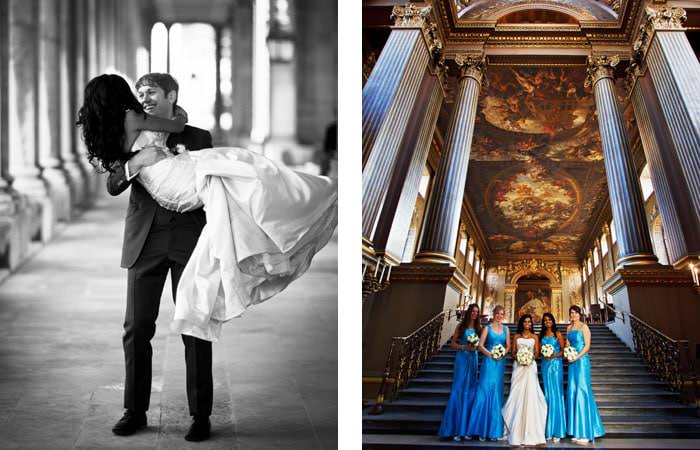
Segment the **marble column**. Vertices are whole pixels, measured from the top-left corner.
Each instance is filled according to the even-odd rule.
[[[664,6],[658,9],[647,7],[644,12],[645,16],[640,37],[635,45],[641,60],[647,67],[659,100],[660,109],[667,123],[673,145],[673,151],[680,162],[679,168],[690,195],[691,210],[686,211],[695,217],[696,223],[700,223],[700,63],[689,42],[682,25],[686,18],[686,12],[681,8]]]
[[[442,153],[427,213],[420,249],[415,259],[426,262],[434,262],[454,264],[453,251],[455,247],[466,181],[467,171],[481,84],[485,67],[485,59],[483,55],[468,55],[460,54],[455,60],[460,69],[460,85]]]
[[[431,56],[429,31],[433,25],[429,19],[431,7],[419,8],[411,5],[406,7],[394,6],[392,16],[395,20],[395,24],[372,72],[363,89],[362,136],[362,158],[364,171],[371,170],[383,173],[390,171],[402,137],[405,132],[411,110],[417,96],[421,81]],[[370,155],[375,154],[370,162]]]
[[[606,242],[608,250],[607,258],[608,262],[609,272],[606,276],[606,278],[610,276],[614,273],[615,269],[615,262],[613,254],[613,248],[611,232],[610,228],[608,224],[604,224],[603,228],[603,232],[605,235]]]
[[[421,180],[433,138],[438,115],[446,94],[439,76],[443,73],[442,68],[438,68],[438,77],[426,68],[418,95],[410,116],[406,132],[401,141],[393,168],[389,176],[388,184],[378,198],[374,189],[378,180],[371,178],[372,171],[367,170],[363,175],[363,236],[372,242],[376,254],[385,256],[394,262],[399,264],[408,234]],[[382,208],[378,215],[366,214],[369,209],[371,199],[382,201]]]
[[[433,25],[428,20],[430,8],[394,7],[393,14],[396,24],[363,91],[363,149],[362,210],[363,246],[372,250],[376,243],[382,252],[389,246],[394,259],[399,261],[408,229],[405,221],[410,219],[437,116],[444,93],[430,66],[431,55],[429,31]],[[399,220],[396,230],[392,232],[391,228],[398,211]],[[404,217],[409,209],[408,218]]]
[[[10,5],[10,47],[8,101],[10,106],[9,121],[10,173],[14,179],[13,186],[17,191],[27,196],[29,200],[28,207],[30,211],[30,227],[29,234],[33,237],[48,241],[55,231],[56,215],[46,182],[41,178],[38,162],[37,123],[38,83],[38,72],[39,2],[35,0],[11,0]]]
[[[61,160],[61,103],[59,27],[59,3],[52,0],[40,0],[39,56],[38,73],[39,78],[37,127],[38,129],[37,140],[39,151],[39,164],[42,169],[42,177],[48,184],[49,194],[54,204],[54,209],[58,220],[66,221],[71,219],[71,195],[69,182]]]
[[[232,32],[232,58],[231,56],[233,92],[234,99],[232,104],[233,134],[234,144],[247,146],[250,141],[250,134],[252,129],[253,75],[253,4],[247,0],[240,0],[235,3],[233,15]]]
[[[653,252],[640,185],[632,157],[626,128],[613,81],[613,70],[619,61],[618,56],[589,56],[587,85],[593,86],[597,111],[612,213],[616,227],[619,249],[617,267],[636,265],[657,264],[657,259]]]

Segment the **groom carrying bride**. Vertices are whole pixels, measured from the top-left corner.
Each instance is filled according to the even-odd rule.
[[[165,157],[162,149],[152,146],[135,153],[125,153],[125,160],[114,164],[107,180],[107,191],[115,197],[131,186],[131,191],[126,217],[121,267],[128,269],[127,300],[123,340],[126,370],[124,404],[126,411],[111,431],[118,435],[130,435],[147,426],[146,412],[149,407],[152,373],[151,368],[152,350],[150,341],[154,335],[161,297],[168,271],[171,275],[173,298],[182,272],[194,249],[206,220],[203,208],[188,212],[180,213],[165,209],[156,202],[140,183],[132,182],[142,168],[152,165]],[[193,422],[185,438],[189,441],[201,441],[209,438],[213,396],[212,343],[192,336],[182,335],[185,348],[186,384],[189,409]],[[166,119],[174,118],[179,86],[169,74],[151,73],[140,78],[136,84],[138,99],[146,113]],[[212,147],[210,132],[186,125],[182,133],[171,133],[166,141],[169,149],[181,144],[191,151]]]

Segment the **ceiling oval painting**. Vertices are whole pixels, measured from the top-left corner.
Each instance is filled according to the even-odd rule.
[[[584,85],[585,67],[525,67],[489,66],[487,73],[488,81],[481,93],[472,144],[467,182],[467,195],[485,234],[491,251],[497,254],[576,254],[605,196],[606,186],[602,152],[593,95]]]
[[[498,220],[511,229],[512,233],[526,239],[542,239],[550,236],[576,217],[579,201],[575,182],[560,172],[547,170],[538,163],[519,165],[500,173],[489,185],[487,192],[489,206]]]

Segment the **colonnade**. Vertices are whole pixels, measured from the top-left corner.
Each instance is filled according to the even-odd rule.
[[[59,2],[48,0],[12,0],[0,3],[0,43],[2,66],[0,101],[3,105],[0,117],[0,202],[3,206],[0,216],[0,249],[3,265],[12,270],[27,257],[30,240],[48,241],[55,232],[57,222],[71,220],[80,211],[90,206],[102,185],[101,179],[87,162],[79,130],[75,124],[84,86],[91,77],[107,71],[117,71],[131,77],[136,75],[136,50],[139,46],[148,47],[150,28],[144,28],[148,21],[140,3],[135,0],[67,0]]]

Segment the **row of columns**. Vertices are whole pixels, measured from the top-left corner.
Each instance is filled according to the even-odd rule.
[[[386,239],[394,230],[397,243],[405,241],[410,215],[406,213],[415,203],[418,175],[423,170],[429,139],[416,139],[416,129],[431,135],[434,130],[433,108],[438,107],[445,97],[432,95],[427,77],[431,68],[430,7],[394,7],[396,23],[363,90],[363,245],[366,250],[398,264],[393,241]],[[659,114],[674,127],[665,129],[673,146],[673,155],[663,156],[682,168],[683,180],[673,180],[671,165],[651,164],[652,179],[664,180],[674,194],[660,195],[665,228],[673,230],[672,220],[678,221],[674,239],[684,238],[686,259],[692,252],[690,230],[697,230],[700,207],[700,67],[680,24],[684,12],[676,8],[663,8],[659,11],[647,8],[648,31],[643,45],[648,56],[645,62],[660,102]],[[613,219],[616,225],[618,246],[616,269],[633,266],[656,266],[659,262],[654,254],[637,172],[633,162],[626,126],[615,90],[614,70],[620,59],[613,55],[593,55],[588,58],[587,84],[592,87],[596,105]],[[431,195],[416,262],[455,265],[453,256],[457,238],[471,144],[485,62],[483,55],[458,55],[455,60],[460,69],[460,82]],[[640,125],[646,152],[653,127],[643,116]],[[686,207],[691,212],[693,229],[678,216]],[[644,97],[643,83],[637,83],[635,97]],[[684,200],[669,205],[665,198],[674,195]],[[675,261],[682,257],[683,248],[679,246],[674,255]],[[660,22],[669,15],[669,10],[677,20]],[[641,100],[636,100],[635,112],[640,109]]]
[[[0,240],[5,246],[1,249],[6,267],[15,268],[27,254],[28,243],[31,238],[47,241],[54,233],[57,222],[71,220],[78,211],[90,206],[103,184],[87,161],[79,130],[75,125],[83,89],[89,79],[103,72],[119,70],[130,77],[135,75],[136,47],[145,43],[149,35],[144,28],[138,1],[94,0],[12,0],[2,3],[0,42],[2,61],[0,92],[3,108],[0,118],[0,203],[6,206],[0,213],[0,224],[4,224],[3,232],[10,238]]]

